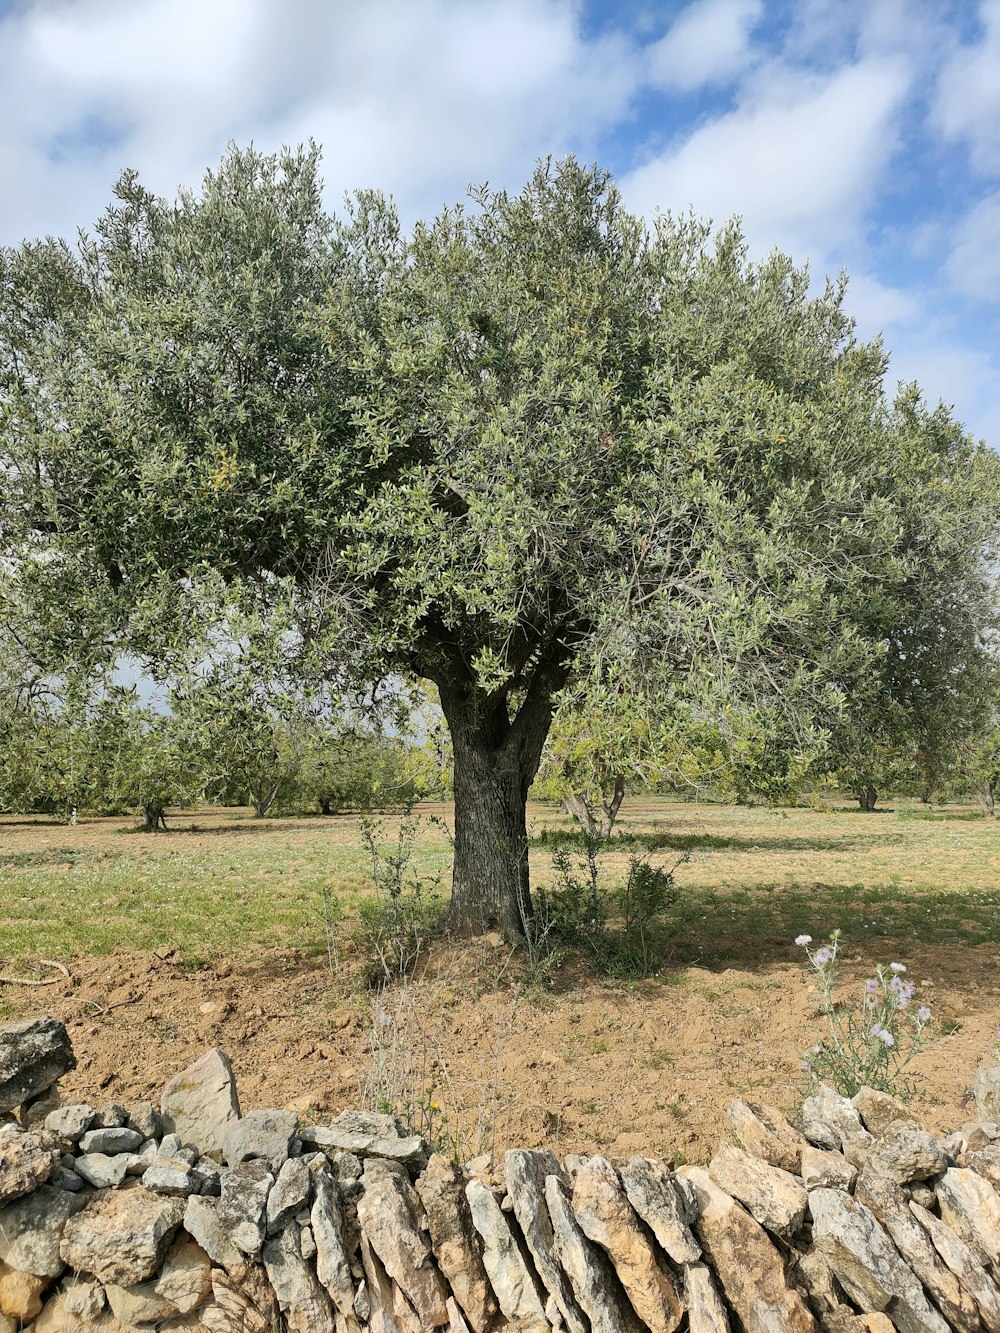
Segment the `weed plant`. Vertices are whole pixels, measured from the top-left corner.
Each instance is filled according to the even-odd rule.
[[[360,932],[363,946],[371,958],[374,980],[386,984],[410,975],[427,942],[439,927],[442,913],[441,871],[428,878],[413,875],[410,868],[420,822],[417,817],[408,816],[398,824],[394,841],[383,842],[385,824],[366,817],[360,820],[360,833],[366,852],[374,895],[359,903]]]
[[[835,930],[826,945],[813,950],[811,936],[802,934],[794,942],[805,950],[821,1000],[821,1010],[827,1020],[828,1036],[812,1047],[804,1058],[802,1068],[818,1082],[826,1082],[843,1095],[851,1098],[864,1086],[907,1098],[913,1093],[913,1079],[905,1077],[905,1070],[923,1047],[932,1015],[928,1006],[910,1007],[917,987],[905,978],[906,966],[898,962],[876,967],[874,976],[865,981],[861,997],[851,1002],[834,999],[840,931]]]

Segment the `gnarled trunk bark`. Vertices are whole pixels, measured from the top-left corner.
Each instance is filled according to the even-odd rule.
[[[870,812],[876,808],[878,798],[878,794],[875,788],[869,786],[858,790],[856,793],[860,806],[863,811]]]
[[[453,881],[449,923],[457,932],[471,935],[497,929],[509,937],[523,937],[529,929],[532,913],[529,880],[526,804],[552,718],[552,694],[563,683],[564,672],[555,668],[535,673],[515,717],[510,717],[506,697],[492,698],[469,682],[457,685],[447,678],[436,682],[453,743],[455,824]]]

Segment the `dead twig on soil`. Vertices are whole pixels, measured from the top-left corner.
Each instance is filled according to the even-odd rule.
[[[60,977],[54,977],[41,979],[12,976],[0,976],[0,984],[35,986],[46,986],[58,983]],[[69,971],[61,962],[45,959],[39,959],[40,965],[56,969],[68,980],[72,979]]]

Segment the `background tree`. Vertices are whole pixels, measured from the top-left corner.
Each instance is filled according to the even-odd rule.
[[[808,277],[780,255],[750,264],[737,229],[663,216],[651,228],[625,211],[608,175],[568,162],[542,165],[519,196],[487,190],[404,236],[389,205],[363,194],[340,221],[323,211],[315,150],[269,157],[234,149],[198,191],[159,201],[126,173],[107,214],[77,247],[46,241],[5,253],[0,268],[0,400],[3,412],[2,507],[8,544],[33,584],[74,618],[145,654],[179,652],[193,638],[182,611],[222,586],[233,596],[294,599],[303,667],[364,681],[419,676],[435,683],[454,747],[455,855],[451,916],[457,928],[523,931],[530,914],[525,804],[550,725],[555,694],[574,679],[656,695],[669,687],[709,718],[729,707],[765,717],[812,718],[876,647],[848,616],[864,587],[892,588],[919,575],[921,550],[899,546],[900,513],[912,511],[916,476],[930,509],[951,503],[937,482],[957,471],[994,496],[996,461],[960,434],[914,429],[900,448],[899,423],[884,400],[882,348],[857,344],[837,286],[811,298]]]

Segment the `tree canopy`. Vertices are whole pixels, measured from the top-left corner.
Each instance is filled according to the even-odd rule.
[[[213,601],[232,596],[291,607],[302,670],[350,681],[420,676],[435,684],[453,741],[455,804],[454,924],[522,932],[530,916],[524,807],[560,690],[692,707],[700,718],[777,717],[807,742],[866,666],[887,651],[884,626],[873,636],[862,608],[919,580],[926,539],[946,530],[968,546],[961,578],[985,587],[998,492],[996,458],[942,416],[887,401],[883,347],[857,341],[839,282],[812,296],[808,275],[779,254],[751,263],[738,228],[663,214],[650,225],[627,213],[609,175],[571,160],[541,164],[519,195],[486,188],[405,234],[389,202],[361,192],[338,218],[324,209],[316,148],[271,156],[234,148],[196,191],[161,201],[126,172],[104,217],[77,243],[34,241],[0,256],[0,522],[27,593],[52,608],[53,635],[163,659],[211,638]]]

